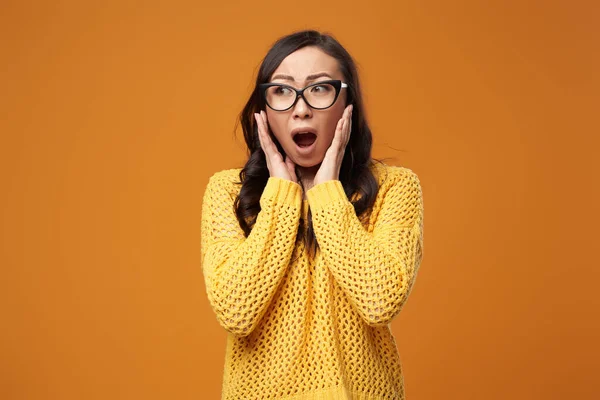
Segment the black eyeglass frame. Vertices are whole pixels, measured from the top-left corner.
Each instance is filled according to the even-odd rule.
[[[343,82],[340,80],[327,80],[314,83],[307,86],[302,89],[297,89],[289,85],[284,84],[280,83],[267,83],[259,84],[258,86],[267,106],[275,111],[286,111],[294,107],[300,97],[304,100],[307,105],[312,108],[318,110],[322,110],[330,108],[334,105],[338,98],[342,88],[348,88],[348,84]],[[336,91],[334,99],[330,105],[322,108],[314,107],[310,104],[303,94],[305,90],[312,87],[317,86],[324,84],[329,84],[333,86]],[[288,88],[297,93],[294,101],[288,108],[284,109],[275,109],[268,103],[267,99],[266,92],[268,88],[275,86],[280,86]]]

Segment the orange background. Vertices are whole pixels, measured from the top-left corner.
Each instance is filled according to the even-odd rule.
[[[0,399],[219,399],[226,336],[208,304],[199,260],[201,200],[208,177],[218,170],[243,165],[245,153],[241,138],[233,138],[234,122],[250,91],[259,62],[275,39],[300,28],[313,28],[333,32],[359,63],[375,143],[374,156],[413,169],[422,181],[425,206],[425,257],[409,302],[392,325],[402,359],[408,399],[599,399],[598,374],[599,368],[598,157],[600,70],[600,10],[597,2],[558,1],[302,2],[144,2],[4,1],[0,4],[1,77],[0,112],[1,152]]]

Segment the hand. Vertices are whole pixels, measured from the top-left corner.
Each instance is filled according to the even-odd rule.
[[[349,141],[352,125],[352,115],[353,105],[351,104],[345,109],[341,119],[338,122],[332,143],[326,152],[322,163],[313,180],[313,186],[315,186],[326,181],[339,179],[339,173],[344,156],[346,147]]]
[[[271,177],[276,177],[289,180],[298,183],[297,177],[295,171],[295,163],[288,157],[284,160],[281,154],[269,135],[269,129],[267,123],[267,114],[262,110],[260,113],[254,113],[258,128],[258,134],[261,147],[265,154],[268,169]]]

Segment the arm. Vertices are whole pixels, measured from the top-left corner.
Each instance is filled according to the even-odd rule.
[[[313,224],[320,250],[332,274],[360,315],[371,326],[387,325],[400,311],[410,292],[423,255],[423,207],[421,187],[417,175],[408,169],[407,172],[400,172],[384,195],[383,201],[376,203],[374,208],[379,211],[371,234],[365,229],[355,214],[352,204],[348,201],[340,181],[336,180],[327,181],[310,189],[307,193],[313,216]]]
[[[251,233],[245,238],[237,220],[234,210],[234,195],[230,194],[231,181],[214,176],[210,180],[203,199],[201,232],[202,265],[208,297],[219,322],[228,332],[243,336],[249,335],[257,325],[267,308],[285,272],[291,257],[299,222],[301,207],[301,190],[299,185],[291,181],[273,177],[269,179],[260,199],[261,209]]]

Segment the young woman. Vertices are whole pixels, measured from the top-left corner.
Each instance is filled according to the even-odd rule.
[[[304,30],[279,39],[265,56],[257,76],[256,86],[239,118],[250,155],[244,168],[221,171],[211,177],[204,196],[202,215],[202,266],[209,300],[219,322],[228,331],[222,399],[404,399],[404,386],[401,363],[389,325],[408,299],[423,255],[423,202],[419,178],[410,169],[375,163],[371,157],[372,136],[365,117],[356,65],[348,53],[332,36]]]

